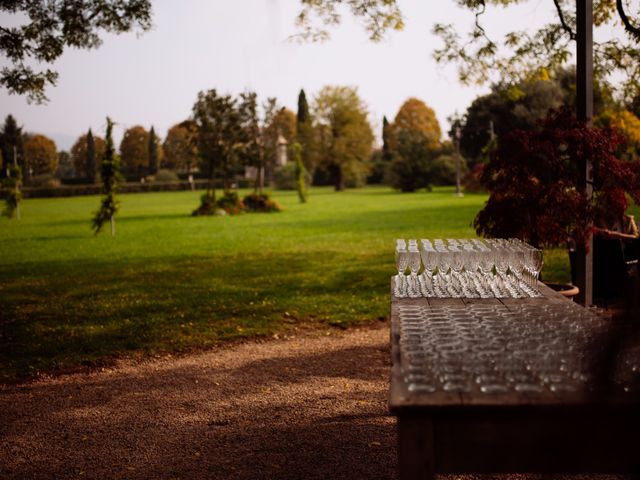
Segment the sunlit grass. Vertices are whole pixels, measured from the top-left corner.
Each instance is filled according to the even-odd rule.
[[[5,380],[42,371],[97,363],[126,354],[172,352],[209,345],[233,338],[272,334],[298,324],[313,325],[321,322],[344,326],[388,316],[388,283],[394,271],[392,250],[395,238],[473,237],[472,220],[487,198],[483,195],[454,196],[451,188],[441,188],[429,193],[401,194],[381,187],[335,193],[328,189],[313,189],[308,205],[299,204],[295,192],[274,192],[285,211],[273,214],[248,214],[232,217],[190,217],[190,213],[198,204],[199,192],[182,192],[121,195],[122,208],[116,223],[117,237],[91,234],[91,215],[98,205],[98,197],[24,200],[21,221],[0,220],[0,294],[2,306],[0,321],[0,374]],[[569,276],[565,251],[547,252],[545,279],[566,280]]]

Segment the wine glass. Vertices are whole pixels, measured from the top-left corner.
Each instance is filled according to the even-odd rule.
[[[421,258],[420,253],[417,246],[410,245],[408,251],[408,264],[410,271],[409,284],[408,295],[411,297],[416,297],[420,296],[418,285],[418,279],[417,275],[421,265]]]
[[[398,272],[396,276],[396,287],[395,292],[396,296],[400,297],[406,295],[406,286],[404,280],[405,275],[405,271],[407,268],[409,259],[408,254],[406,247],[396,246],[395,255],[396,266]]]
[[[530,253],[531,257],[531,265],[532,275],[535,282],[535,286],[537,287],[538,277],[541,270],[544,264],[543,257],[543,252],[541,249],[537,249],[533,248]]]

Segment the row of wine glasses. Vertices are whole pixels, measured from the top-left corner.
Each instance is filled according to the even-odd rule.
[[[540,296],[537,286],[537,279],[543,264],[542,251],[531,246],[517,239],[458,239],[436,240],[421,239],[419,247],[417,239],[397,239],[395,249],[397,273],[395,280],[394,294],[398,297],[477,298],[503,298],[507,297],[520,298]]]
[[[591,370],[595,358],[602,350],[599,346],[609,327],[610,323],[571,302],[564,302],[559,305],[521,303],[517,305],[476,304],[440,307],[401,303],[396,308],[401,371],[409,391],[426,394],[438,391],[453,392],[478,391],[485,394],[502,394],[512,392],[574,392],[588,388],[592,381]],[[615,381],[625,391],[639,387],[633,380],[633,371],[638,368],[638,357],[628,354]]]

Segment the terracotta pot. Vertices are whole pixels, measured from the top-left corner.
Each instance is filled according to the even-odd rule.
[[[550,288],[564,296],[570,300],[579,293],[579,289],[576,285],[568,284],[548,283],[544,283]]]

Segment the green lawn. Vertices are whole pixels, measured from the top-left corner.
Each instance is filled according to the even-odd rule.
[[[234,217],[190,217],[200,193],[188,192],[123,195],[115,240],[106,234],[94,236],[90,229],[91,214],[98,207],[98,197],[24,200],[21,221],[0,220],[0,379],[5,381],[45,371],[107,362],[116,356],[180,351],[209,345],[232,338],[271,334],[298,324],[330,323],[339,327],[388,316],[388,278],[394,273],[393,248],[395,237],[473,237],[471,222],[485,200],[485,195],[469,195],[456,199],[451,188],[439,188],[430,193],[400,194],[385,188],[369,188],[336,194],[329,189],[313,189],[308,205],[299,204],[295,192],[275,192],[275,197],[286,210],[275,214],[247,214]],[[547,253],[545,279],[567,279],[568,275],[566,256],[559,251]]]

